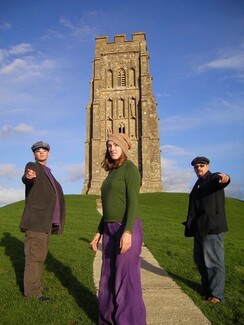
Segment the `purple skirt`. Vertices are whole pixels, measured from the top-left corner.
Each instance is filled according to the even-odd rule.
[[[103,258],[98,297],[99,305],[99,324],[124,325],[146,325],[146,312],[142,294],[140,270],[141,262],[141,257],[140,257],[143,238],[142,226],[140,219],[136,219],[134,225],[132,237],[132,247],[125,253],[120,255],[120,249],[119,245],[121,236],[124,230],[124,224],[119,223],[117,222],[105,223],[103,236],[102,249],[102,254]]]

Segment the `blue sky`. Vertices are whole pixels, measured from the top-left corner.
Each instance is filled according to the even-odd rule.
[[[48,164],[63,187],[65,194],[80,194],[83,188],[84,173],[86,122],[86,107],[90,98],[89,83],[92,77],[92,63],[95,47],[95,37],[108,34],[109,41],[113,41],[115,34],[126,34],[126,39],[131,40],[133,32],[145,32],[150,58],[149,64],[159,117],[163,183],[164,190],[168,192],[189,192],[196,179],[190,163],[195,156],[206,155],[211,161],[211,171],[224,171],[231,176],[232,182],[226,190],[226,196],[244,199],[244,148],[243,144],[244,104],[244,2],[240,0],[166,0],[126,0],[122,1],[108,0],[58,0],[0,0],[0,206],[24,199],[24,187],[21,180],[25,164],[34,159],[30,148],[33,143],[40,140],[47,141],[51,147]]]

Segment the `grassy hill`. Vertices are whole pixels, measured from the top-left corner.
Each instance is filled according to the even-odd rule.
[[[64,235],[52,237],[50,249],[43,274],[43,282],[46,289],[45,293],[55,298],[50,302],[41,303],[34,300],[27,300],[23,298],[23,288],[22,281],[24,265],[23,246],[23,235],[18,228],[24,204],[22,201],[0,208],[0,234],[1,238],[0,247],[0,286],[1,290],[0,301],[0,324],[43,325],[51,324],[55,325],[96,324],[97,314],[97,303],[96,292],[93,282],[93,272],[92,267],[94,254],[89,245],[101,217],[96,209],[96,202],[97,196],[66,195],[67,219]],[[227,276],[226,283],[227,303],[208,306],[203,304],[199,291],[200,286],[199,275],[193,262],[192,255],[192,238],[184,238],[181,222],[185,220],[188,202],[188,195],[175,193],[152,193],[148,194],[140,194],[140,214],[142,219],[144,231],[144,242],[161,265],[193,300],[211,321],[214,324],[244,324],[243,309],[243,227],[244,223],[243,214],[243,201],[227,198],[226,202],[229,230],[225,239],[225,249]]]

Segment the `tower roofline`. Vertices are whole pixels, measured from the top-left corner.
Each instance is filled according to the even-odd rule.
[[[100,45],[102,43],[106,44],[113,43],[120,43],[127,42],[144,41],[146,40],[146,36],[145,32],[133,32],[132,35],[132,40],[127,40],[126,38],[126,34],[116,34],[114,35],[114,39],[113,41],[109,41],[109,37],[107,35],[103,35],[97,36],[95,39],[97,44],[99,41]]]

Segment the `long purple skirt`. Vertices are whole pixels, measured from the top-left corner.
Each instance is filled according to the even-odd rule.
[[[120,249],[119,247],[120,239],[124,229],[124,225],[117,222],[105,223],[102,246],[103,259],[98,297],[99,305],[99,324],[124,325],[146,325],[146,312],[143,300],[142,293],[140,272],[141,260],[140,256],[143,237],[142,228],[140,219],[136,219],[134,226],[132,237],[132,247],[125,253],[120,255]]]

